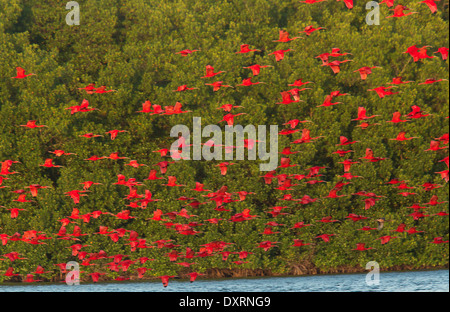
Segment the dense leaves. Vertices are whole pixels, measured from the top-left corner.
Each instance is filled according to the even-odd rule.
[[[88,246],[81,249],[90,253],[124,254],[133,260],[145,256],[155,260],[142,265],[137,262],[130,268],[144,266],[152,269],[145,276],[175,275],[184,277],[187,272],[234,268],[261,269],[288,275],[295,266],[306,263],[324,271],[340,267],[364,267],[368,261],[379,261],[381,270],[404,265],[416,268],[448,265],[448,244],[429,244],[436,237],[448,238],[448,216],[437,216],[447,205],[427,206],[425,219],[413,220],[411,205],[427,203],[434,194],[443,202],[449,199],[448,185],[437,172],[448,169],[441,160],[448,155],[448,149],[427,152],[431,141],[449,132],[448,81],[420,85],[424,80],[448,78],[448,61],[433,53],[440,47],[448,47],[448,2],[442,0],[435,15],[420,1],[400,1],[418,13],[410,16],[386,19],[392,13],[385,4],[380,5],[380,25],[367,25],[365,3],[357,1],[350,11],[342,2],[331,1],[308,4],[297,1],[225,0],[80,1],[80,26],[67,26],[65,1],[35,1],[15,0],[0,2],[0,161],[15,160],[10,170],[20,172],[3,176],[0,194],[0,232],[9,236],[31,230],[39,231],[53,238],[40,245],[11,240],[0,247],[0,256],[16,250],[28,260],[0,261],[0,271],[13,266],[16,274],[32,273],[39,264],[52,273],[44,275],[47,279],[60,279],[59,269],[54,264],[80,260],[68,247],[78,242]],[[289,156],[294,167],[277,169],[276,174],[307,174],[310,167],[325,166],[317,177],[294,180],[292,190],[277,190],[277,179],[267,186],[259,169],[260,160],[235,160],[223,177],[216,161],[181,160],[169,165],[166,176],[175,176],[184,187],[169,187],[166,180],[147,181],[150,169],[159,169],[155,164],[167,159],[152,151],[171,147],[170,129],[177,124],[193,128],[193,117],[202,117],[202,125],[218,125],[224,130],[223,111],[216,109],[226,103],[242,106],[231,111],[246,114],[236,117],[235,125],[278,125],[280,131],[286,128],[283,124],[292,119],[313,121],[298,125],[297,129],[309,128],[312,137],[323,137],[307,144],[289,144],[301,137],[301,132],[279,136],[279,151],[288,146],[298,153]],[[253,252],[240,264],[233,264],[239,256],[233,255],[225,262],[215,249],[211,256],[185,260],[197,263],[189,269],[182,268],[166,256],[172,249],[185,254],[186,246],[197,252],[213,241],[234,243],[223,250]],[[194,197],[205,203],[197,208],[185,207],[193,218],[175,217],[173,222],[183,224],[198,220],[197,235],[181,235],[161,221],[148,220],[158,208],[164,213],[181,210],[189,201],[176,200],[181,196]],[[122,220],[108,214],[67,225],[67,233],[71,233],[77,224],[86,235],[79,242],[57,239],[61,219],[70,216],[75,206],[81,215],[99,211],[116,214],[128,208],[136,219]],[[177,247],[130,249],[129,232],[115,243],[109,236],[95,234],[101,225],[113,229],[135,230],[149,245],[161,239],[172,240]],[[214,203],[193,190],[196,182],[202,182],[207,190],[216,191],[225,185],[235,201],[239,191],[253,192],[244,200],[223,204],[228,211],[216,211]],[[119,174],[143,183],[136,188],[139,195],[150,189],[156,200],[145,209],[127,207],[130,188],[115,183]],[[342,163],[346,158],[361,162],[350,169],[355,178],[339,194],[349,195],[341,198],[325,198],[344,173]],[[154,115],[139,113],[145,100],[165,107],[180,102],[189,113],[174,115]],[[294,88],[287,86],[300,79],[315,82],[299,95],[303,102],[281,105],[281,92]],[[337,74],[315,57],[333,48],[352,54],[332,59],[353,61],[341,64],[341,71]],[[411,83],[399,85],[392,91],[401,92],[381,98],[369,89],[386,86],[398,75]],[[112,259],[91,260],[95,266],[81,266],[84,272],[104,271],[109,279],[130,273],[111,271],[104,265]],[[387,123],[398,110],[405,120],[413,105],[417,105],[430,116],[399,123]],[[32,184],[52,187],[39,190],[37,197],[27,196],[32,202],[14,202],[19,195],[10,191],[23,189]],[[416,61],[405,52],[412,45],[429,46],[428,54],[436,57]],[[64,193],[82,189],[84,180],[96,182],[77,205]],[[267,65],[252,81],[266,83],[246,87],[237,85],[253,75],[246,67],[254,64]],[[379,124],[362,130],[356,120],[359,107],[366,107],[368,116],[379,115],[367,122]],[[365,210],[364,196],[351,195],[362,190],[382,196],[371,209]],[[385,184],[395,178],[406,181],[416,195],[402,196],[395,185]],[[343,104],[317,108],[331,92],[337,90],[350,95],[332,99]],[[72,114],[66,108],[81,104],[85,98],[97,111]],[[80,89],[92,83],[117,91],[103,94],[90,94]],[[297,200],[306,195],[319,200],[309,204],[279,200],[288,192]],[[245,210],[259,217],[243,222],[230,222],[230,217]],[[130,159],[85,161],[94,155],[107,156],[115,152]],[[414,234],[392,232],[402,223],[425,232]],[[387,158],[379,163],[362,161],[367,148],[373,149],[375,157]],[[299,39],[286,43],[277,42],[280,28]],[[356,70],[365,66],[379,66],[364,81]],[[212,78],[202,79],[207,64],[224,73]],[[288,215],[272,216],[266,212],[276,206],[287,206]],[[37,75],[12,80],[17,66]],[[235,87],[216,91],[206,84],[216,80]],[[363,226],[377,227],[378,217],[388,220],[382,230],[360,231]],[[402,142],[390,140],[402,131],[418,139]],[[286,226],[273,226],[274,235],[261,235],[270,220]],[[359,142],[347,147],[338,147],[340,135]],[[307,36],[303,31],[308,24],[326,28]],[[265,240],[280,242],[266,251],[256,246]],[[260,51],[236,55],[242,43]],[[23,127],[30,119],[48,127],[30,129]],[[272,52],[292,48],[278,63]],[[40,167],[49,157],[62,168]],[[114,129],[127,130],[112,140],[106,132]],[[383,246],[378,238],[386,235],[399,236]],[[369,218],[355,222],[347,218],[350,212]],[[444,186],[428,191],[420,185],[427,182]],[[354,251],[357,243],[364,243],[374,250]],[[6,207],[24,209],[13,219]],[[56,150],[77,154],[58,157],[48,152]],[[335,234],[327,244],[316,236],[325,234]],[[136,168],[127,165],[131,159],[149,166]],[[185,57],[176,53],[185,49],[200,50]],[[313,226],[292,230],[293,225],[302,221]],[[292,248],[296,238],[312,245]],[[338,149],[354,150],[342,158],[335,153]],[[198,89],[181,92],[172,92],[182,85]],[[316,222],[328,216],[341,222],[329,223]],[[86,132],[104,136],[91,139],[82,137]],[[218,224],[206,222],[210,218],[221,218]],[[326,182],[314,184],[304,183],[316,179]],[[0,281],[11,279],[1,275]]]

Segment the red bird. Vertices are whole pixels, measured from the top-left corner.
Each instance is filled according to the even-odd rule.
[[[388,84],[400,85],[401,84],[405,84],[413,82],[414,81],[402,81],[402,77],[397,77],[393,78],[392,82]]]
[[[435,237],[432,242],[429,243],[438,244],[449,243],[448,239],[447,241],[444,241],[442,237]]]
[[[423,1],[420,1],[420,3],[422,3],[426,4],[429,8],[432,14],[436,13],[437,9],[437,3],[436,5],[435,1],[441,1],[439,0],[427,0]]]
[[[233,88],[233,87],[229,85],[225,85],[224,86],[223,81],[219,81],[209,84],[204,84],[207,85],[213,86],[213,91],[215,92],[219,90],[220,90],[220,88],[224,87]]]
[[[286,49],[288,50],[278,50],[271,53],[268,55],[275,55],[276,61],[278,62],[284,59],[285,53],[292,51],[295,51],[291,49]]]
[[[183,50],[175,53],[178,54],[179,54],[185,57],[192,53],[200,51],[201,50],[194,50],[187,49]]]
[[[311,25],[305,27],[303,32],[308,36],[309,36],[315,31],[323,29],[327,29],[326,28],[322,27],[315,28]]]
[[[323,62],[325,63],[320,66],[327,66],[331,68],[334,74],[338,74],[340,71],[340,65],[343,63],[350,62],[353,60],[345,60],[341,61],[335,60],[336,61],[328,62],[329,61]]]
[[[130,132],[126,130],[118,130],[114,129],[116,130],[111,130],[107,132],[106,133],[106,134],[110,134],[111,140],[115,140],[115,139],[119,133]]]
[[[228,166],[233,165],[235,165],[235,163],[234,163],[225,162],[221,163],[215,166],[220,167],[221,173],[221,175],[226,175],[227,173]]]
[[[272,41],[275,42],[289,42],[301,38],[299,39],[304,39],[300,37],[289,38],[289,33],[287,31],[283,30],[279,30],[279,39],[277,40]]]
[[[284,91],[280,93],[282,97],[282,102],[279,102],[275,104],[280,104],[287,105],[293,103],[301,102],[301,100],[292,100],[291,96],[293,95],[291,93],[287,91]]]
[[[375,91],[379,97],[379,98],[383,98],[389,95],[392,95],[400,93],[398,92],[393,92],[387,89],[390,89],[394,87],[395,86],[383,87],[385,86],[381,86],[373,89],[368,89],[368,91]]]
[[[37,128],[48,127],[45,125],[36,125],[36,120],[29,120],[26,125],[19,125],[22,127],[26,127],[32,129]]]
[[[193,283],[196,279],[198,276],[202,276],[206,274],[203,274],[195,272],[191,272],[191,273],[186,274],[189,275],[190,279],[190,283]]]
[[[380,2],[380,4],[384,3],[389,7],[393,7],[394,5],[394,1],[396,0],[384,0]]]
[[[430,143],[430,148],[424,151],[438,151],[440,150],[449,148],[448,146],[440,147],[440,145],[441,141],[437,141],[433,140]]]
[[[226,115],[218,122],[227,122],[228,127],[229,126],[233,126],[234,124],[234,118],[241,115],[245,115],[247,113],[243,113],[233,114],[230,113]]]
[[[389,121],[386,122],[393,123],[398,123],[409,122],[409,120],[402,120],[401,118],[402,114],[400,112],[397,112],[393,113],[393,118]]]
[[[406,138],[405,136],[406,132],[403,132],[403,131],[399,133],[396,138],[390,139],[388,140],[404,141],[406,141],[414,139],[418,139],[418,137],[412,137]]]
[[[372,156],[374,155],[373,151],[369,148],[367,148],[365,157],[361,157],[360,159],[364,159],[369,161],[370,162],[376,162],[381,161],[387,159],[385,158],[376,157]]]
[[[344,136],[340,136],[340,144],[337,144],[337,146],[343,146],[350,145],[361,142],[359,141],[351,141]]]
[[[372,74],[372,69],[377,68],[382,68],[378,66],[368,67],[366,66],[354,71],[355,72],[359,72],[362,80],[366,80],[369,74]]]
[[[343,1],[348,9],[352,9],[353,7],[353,0],[336,0],[339,1]]]
[[[176,276],[171,276],[166,275],[162,276],[159,276],[159,278],[160,278],[162,282],[164,287],[167,287],[169,282],[170,278],[174,278]]]
[[[206,68],[206,75],[200,78],[208,78],[213,77],[222,73],[224,73],[224,71],[214,72],[214,67],[210,66],[212,65],[207,65]]]
[[[431,84],[443,81],[449,81],[446,79],[435,79],[429,78],[431,79],[426,79],[426,81],[421,83],[418,84],[420,85],[427,84]]]
[[[317,238],[321,238],[324,242],[328,243],[329,242],[331,237],[336,235],[334,234],[322,234],[315,237]]]
[[[419,12],[410,12],[405,14],[404,11],[406,10],[410,10],[410,9],[402,5],[397,5],[394,9],[390,9],[390,11],[394,11],[394,15],[388,16],[386,18],[398,17],[402,17],[407,16],[418,13]]]
[[[54,165],[53,163],[53,159],[46,159],[44,163],[45,164],[41,164],[38,166],[42,166],[48,168],[57,168],[64,167],[59,165]]]
[[[253,52],[261,52],[261,50],[255,49],[250,49],[248,44],[242,44],[240,47],[240,51],[234,53],[239,54],[241,54]]]
[[[183,92],[185,91],[199,89],[194,87],[192,88],[187,87],[187,85],[183,85],[181,86],[180,86],[176,89],[178,90],[173,90],[173,92]]]
[[[369,250],[374,248],[371,247],[369,247],[367,248],[365,247],[365,243],[357,243],[357,245],[356,249],[352,249],[352,250],[363,251]]]
[[[299,79],[297,80],[292,84],[290,84],[287,86],[301,87],[306,84],[313,83],[315,83],[310,81],[302,82],[302,79]]]
[[[440,47],[436,52],[433,53],[441,53],[442,60],[444,60],[444,61],[448,59],[449,48],[444,47]]]
[[[256,65],[252,65],[247,67],[242,67],[246,69],[250,69],[251,70],[253,75],[256,76],[260,74],[260,70],[261,68],[274,67],[270,65],[262,65],[254,64]]]
[[[248,78],[247,78],[243,80],[241,84],[237,85],[238,86],[250,86],[260,84],[264,84],[264,82],[252,82],[252,77]]]
[[[358,110],[358,117],[356,119],[352,119],[352,121],[360,121],[374,118],[379,116],[381,115],[373,115],[369,117],[366,114],[366,109],[363,107],[359,107]]]
[[[11,78],[14,79],[23,79],[29,76],[35,75],[37,75],[33,73],[27,74],[25,74],[25,70],[24,69],[20,67],[16,67],[16,76]]]
[[[398,237],[394,237],[387,235],[389,236],[383,236],[379,238],[376,239],[379,240],[377,239],[381,240],[381,244],[383,245],[388,243],[391,239],[394,239]]]

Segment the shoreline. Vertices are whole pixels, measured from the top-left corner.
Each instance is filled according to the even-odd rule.
[[[329,269],[322,269],[314,268],[310,269],[309,273],[293,274],[280,274],[274,273],[269,270],[257,269],[208,269],[204,276],[199,277],[197,281],[201,280],[205,281],[210,280],[226,280],[235,279],[258,278],[277,278],[300,277],[322,276],[333,275],[363,274],[370,271],[359,266],[351,268],[345,267],[340,267]],[[380,269],[380,274],[394,272],[412,272],[445,270],[449,270],[449,264],[438,266],[422,266],[398,265],[383,269]],[[150,282],[160,282],[159,278],[153,276],[139,279],[136,274],[126,276],[129,280],[119,281],[113,279],[101,278],[97,283],[93,283],[90,278],[82,278],[80,282],[82,284],[96,284]],[[64,281],[48,281],[37,283],[28,283],[20,281],[11,281],[0,283],[0,288],[3,286],[38,286],[63,285]],[[185,276],[186,274],[182,273],[171,280],[176,281],[184,281],[188,282],[189,278]]]

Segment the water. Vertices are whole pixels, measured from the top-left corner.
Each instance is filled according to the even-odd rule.
[[[449,292],[449,270],[436,270],[434,271],[394,272],[379,273],[379,285],[366,285],[366,274],[346,274],[313,276],[291,277],[247,278],[237,279],[198,280],[192,284],[184,280],[170,280],[168,288],[164,288],[160,281],[97,283],[84,283],[70,287],[63,283],[59,284],[37,284],[16,286],[11,284],[5,285],[0,285],[0,292],[69,292],[73,291],[80,292],[368,292],[372,291],[379,292]]]

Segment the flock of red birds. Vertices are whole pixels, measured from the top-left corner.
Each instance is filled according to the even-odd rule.
[[[0,234],[2,245],[19,242],[37,245],[45,244],[46,240],[59,239],[74,243],[68,248],[73,256],[78,258],[82,266],[91,266],[99,259],[114,259],[106,265],[111,272],[127,272],[132,264],[140,265],[136,270],[139,278],[144,278],[145,273],[152,269],[145,266],[146,262],[154,260],[147,257],[132,257],[132,253],[139,249],[154,248],[166,248],[171,251],[166,254],[170,261],[188,268],[196,263],[191,262],[194,258],[220,255],[225,262],[230,255],[237,254],[239,259],[231,262],[237,265],[247,263],[247,257],[253,253],[249,251],[228,251],[224,249],[234,244],[220,241],[215,241],[202,245],[198,252],[187,247],[183,253],[177,250],[178,246],[171,240],[148,241],[132,229],[100,227],[97,233],[83,233],[77,221],[87,223],[106,215],[122,220],[135,219],[129,208],[116,214],[105,211],[95,211],[82,215],[76,207],[71,214],[60,220],[61,226],[58,232],[52,234],[31,230],[20,233]],[[225,185],[216,191],[205,189],[203,183],[197,182],[190,191],[200,194],[206,201],[200,201],[194,197],[181,197],[176,200],[190,202],[182,210],[165,213],[157,208],[147,222],[157,222],[181,235],[199,235],[202,222],[216,224],[222,221],[235,222],[244,222],[260,217],[247,209],[233,215],[229,219],[215,218],[199,221],[191,221],[199,216],[190,213],[188,209],[199,209],[200,205],[214,203],[216,212],[227,212],[226,204],[238,201],[245,201],[247,196],[255,194],[247,191],[230,192]],[[275,188],[282,191],[291,191],[295,181],[303,181],[312,185],[325,182],[319,179],[321,170],[326,170],[326,166],[316,166],[307,169],[305,174],[284,174],[275,172],[279,169],[300,166],[290,163],[289,155],[297,153],[289,147],[284,147],[279,168],[262,176],[262,183],[269,184],[277,180]],[[128,187],[129,207],[133,209],[147,209],[151,203],[162,200],[152,198],[152,192],[147,189],[140,195],[137,187],[146,185],[120,174],[114,185]],[[130,249],[130,255],[119,254],[109,255],[104,251],[87,252],[88,245],[81,242],[87,235],[105,235],[118,244],[123,237]],[[163,159],[171,156],[176,160],[178,151],[161,149],[153,152],[160,153],[162,160],[156,164],[160,171],[151,168],[147,181],[163,180],[169,166],[176,162]],[[333,187],[325,198],[338,198],[348,195],[339,194],[348,183],[343,181],[362,177],[353,175],[349,170],[360,162],[346,159],[341,162],[343,169],[342,179]],[[301,131],[301,137],[290,144],[312,143],[322,137],[311,137],[309,129],[297,129],[298,124],[310,122],[294,119],[284,122],[287,127],[278,134],[286,136]],[[138,113],[153,115],[167,115],[187,113],[178,101],[175,105],[162,107],[146,101]],[[353,60],[338,60],[340,56],[351,55],[334,48],[329,52],[325,52],[315,57],[322,61],[322,66],[328,67],[337,75],[342,64]],[[288,85],[295,88],[281,93],[282,101],[276,104],[288,105],[301,102],[299,93],[310,88],[298,89],[314,82],[299,79]],[[392,119],[386,122],[394,124],[408,122],[431,116],[415,104],[407,115],[394,111]],[[275,222],[277,217],[290,214],[283,211],[287,206],[274,206],[265,212],[274,218],[260,234],[264,236],[279,234],[274,228],[286,225]],[[37,197],[39,191],[50,187],[32,184],[23,189],[13,190],[19,197],[13,201],[19,204],[31,202],[30,197]],[[433,195],[428,203],[416,204],[410,207],[415,211],[408,215],[417,220],[430,216],[421,210],[445,204]],[[19,161],[4,159],[1,163],[0,180],[0,189],[8,189],[8,176],[19,173],[11,170]],[[66,195],[77,205],[93,186],[102,184],[91,181],[80,181],[81,189],[67,191]],[[413,81],[402,81],[402,77],[394,77],[389,85],[367,90],[376,92],[380,98],[397,94],[391,89]],[[377,115],[368,116],[365,107],[359,107],[354,119],[363,130],[378,123],[370,123]],[[420,48],[415,45],[402,52],[409,54],[415,62],[436,56],[428,55],[428,45]],[[429,151],[437,153],[448,148],[450,134],[446,133],[440,137],[431,139]],[[377,204],[384,197],[371,192],[361,191],[351,195],[362,196],[366,211]],[[262,69],[273,66],[257,64],[243,68],[251,70],[253,76],[243,80],[239,86],[249,87],[264,82],[252,82],[252,78],[257,77]],[[341,136],[335,153],[344,158],[352,150],[344,148],[360,142]],[[407,182],[394,179],[386,183],[398,189],[401,196],[415,195],[410,190],[417,187],[408,186]],[[233,126],[234,118],[244,113],[232,114],[231,110],[242,107],[225,104],[218,108],[227,113],[221,121]],[[37,276],[55,272],[37,265],[36,271],[30,272],[22,278],[22,282],[38,282]],[[280,200],[306,205],[320,199],[305,195],[301,198],[295,198],[290,194],[284,194]],[[89,101],[85,99],[80,105],[66,108],[71,114],[91,112],[99,109],[89,106]],[[328,107],[342,103],[334,101],[337,97],[349,95],[335,90],[317,107]],[[108,135],[114,140],[127,131],[114,129],[103,134],[87,133],[81,136],[87,139]],[[97,89],[93,83],[79,90],[88,94],[100,94],[114,92],[103,86]],[[377,71],[378,66],[366,66],[354,71],[364,80]],[[27,259],[16,251],[0,255],[0,260],[13,262]],[[359,157],[362,162],[381,162],[387,158],[375,157],[376,153],[368,148],[364,157]],[[95,155],[83,160],[94,162],[104,159],[120,160],[129,158],[121,157],[118,152],[102,157]],[[437,172],[446,183],[449,179],[449,156],[440,160],[448,169]],[[266,251],[277,246],[278,241],[262,240],[257,247]],[[404,13],[408,8],[397,4],[392,17],[403,17],[417,12]],[[422,232],[413,227],[408,230],[403,222],[393,232],[413,234]],[[222,73],[207,64],[204,79],[216,77]],[[286,31],[280,30],[278,42],[288,43],[301,37],[291,38]],[[221,81],[204,84],[213,87],[214,93],[223,88],[234,88]],[[281,62],[287,53],[295,50],[285,49],[272,52],[277,62]],[[374,231],[382,229],[385,219],[379,218],[377,227],[363,226],[360,231]],[[178,184],[176,176],[167,176],[167,187],[190,187]],[[21,126],[31,130],[47,126],[37,124],[36,120],[31,120]],[[415,137],[407,137],[405,132],[399,132],[398,136],[389,140],[402,141],[419,139]],[[18,66],[15,79],[24,79],[35,74],[26,74],[25,70]],[[301,32],[309,36],[315,31],[326,29],[309,25]],[[222,162],[218,165],[221,175],[226,175],[228,167],[235,163]],[[54,164],[54,158],[47,158],[41,166],[48,168],[63,167]],[[2,207],[9,210],[12,219],[17,219],[23,209]],[[261,50],[250,49],[249,45],[242,45],[236,54],[250,53]],[[444,185],[426,183],[420,186],[426,191],[431,191]],[[56,157],[75,155],[62,150],[48,151]],[[346,218],[355,222],[369,218],[351,213]],[[447,60],[448,48],[442,47],[433,53],[440,53],[443,61]],[[378,238],[383,245],[399,237],[387,235]],[[362,251],[373,249],[361,241],[353,250]],[[315,221],[322,223],[342,222],[329,216]],[[316,236],[327,244],[335,234],[324,234]],[[297,221],[290,229],[299,229],[313,225]],[[299,239],[294,239],[292,247],[299,247],[311,245]],[[14,272],[12,265],[3,275],[9,277],[23,276]],[[97,282],[105,272],[89,273],[93,282]],[[200,51],[187,49],[176,53],[184,57]],[[426,85],[441,82],[447,79],[428,79],[420,84]],[[193,271],[187,275],[191,282],[203,274]],[[437,8],[433,0],[420,2],[427,4],[433,13]],[[130,160],[127,166],[139,168],[147,165]],[[60,269],[61,275],[67,273],[65,263],[53,264]],[[173,92],[183,92],[196,89],[182,85]],[[440,236],[429,243],[438,244],[449,243]],[[173,276],[160,276],[165,287]],[[252,149],[255,142],[246,139],[245,148]],[[343,0],[350,10],[353,6],[353,0]],[[394,0],[384,0],[385,4],[392,8]],[[440,211],[434,216],[448,216],[448,212]],[[302,2],[310,4],[325,0],[307,0]],[[115,280],[129,280],[129,277],[119,276]],[[186,223],[174,222],[185,218]],[[215,146],[211,140],[204,144]],[[71,233],[66,227],[73,225]],[[179,148],[185,144],[180,139]],[[177,262],[181,257],[185,262]],[[235,147],[227,147],[229,151]]]

